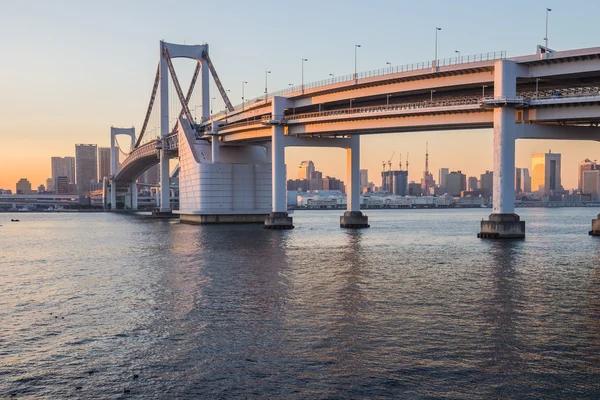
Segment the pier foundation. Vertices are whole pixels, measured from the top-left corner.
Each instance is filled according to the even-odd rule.
[[[343,216],[340,216],[340,228],[369,228],[370,226],[368,223],[368,217],[364,215],[359,211],[346,211]]]
[[[592,229],[593,230],[589,231],[589,235],[596,236],[600,236],[600,214],[598,214],[597,218],[592,220]]]
[[[515,214],[490,214],[489,219],[481,221],[481,229],[477,236],[479,238],[517,239],[521,239],[525,237],[525,221],[520,221],[519,215]]]

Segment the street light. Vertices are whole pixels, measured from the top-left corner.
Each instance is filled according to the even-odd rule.
[[[387,105],[389,106],[389,98],[393,95],[389,94],[385,97],[387,97],[386,104]]]
[[[485,98],[485,88],[489,86],[487,85],[482,85],[482,98]]]
[[[455,53],[457,54],[457,63],[461,62],[460,61],[460,51],[456,50],[455,49]]]
[[[544,38],[545,42],[545,52],[547,56],[548,50],[548,20],[549,12],[552,11],[550,8],[546,8],[546,33]]]
[[[355,63],[355,83],[356,85],[358,81],[357,68],[357,49],[361,47],[361,45],[359,44],[355,44],[355,55],[354,59]]]
[[[266,70],[265,73],[265,103],[267,100],[267,78],[268,74],[272,73],[271,72],[270,70]]]
[[[304,93],[304,62],[307,61],[308,61],[308,59],[302,58],[302,72],[301,87],[301,91],[303,95]]]
[[[391,62],[386,62],[386,65],[388,65],[389,71],[390,74],[391,72]]]
[[[538,92],[539,82],[540,78],[536,78],[536,99],[538,99]]]
[[[438,65],[437,61],[438,59],[437,53],[438,55],[437,50],[438,32],[439,30],[440,32],[442,28],[436,27],[435,36],[435,65],[436,69]]]
[[[435,90],[431,90],[430,97],[430,101],[434,100],[433,99],[433,93],[437,91]]]
[[[245,84],[249,83],[246,81],[242,81],[242,110],[244,110],[245,105],[244,90]]]
[[[211,99],[210,110],[211,108],[211,115],[213,114],[213,110],[214,100],[216,100],[215,96],[214,98],[213,96]]]

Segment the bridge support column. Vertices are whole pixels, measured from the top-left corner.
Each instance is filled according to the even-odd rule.
[[[219,163],[220,155],[220,149],[221,143],[218,136],[214,135],[216,136],[212,136],[211,142],[212,158],[212,163]]]
[[[137,182],[134,180],[131,184],[131,207],[134,211],[138,209],[138,191]]]
[[[169,181],[170,183],[169,170],[169,161],[168,156],[165,149],[160,149],[160,166],[159,164],[160,171],[160,213],[168,213],[171,211],[170,202],[170,188]]]
[[[347,149],[347,184],[346,188],[347,198],[347,211],[340,218],[340,228],[369,228],[368,217],[362,214],[360,210],[360,136],[355,135],[350,138],[351,145]]]
[[[272,132],[271,153],[272,169],[272,213],[266,217],[264,225],[265,229],[294,229],[292,217],[289,217],[287,211],[287,198],[286,175],[285,157],[284,132],[284,126],[280,125],[272,125]],[[284,114],[284,106],[283,99],[275,96],[272,103],[272,116],[273,120],[281,120]]]
[[[516,117],[514,108],[507,106],[494,108],[493,120],[494,124],[493,183],[493,212],[487,221],[481,220],[481,230],[477,237],[482,238],[525,238],[525,222],[520,220],[519,216],[514,213],[514,183],[516,130],[515,121]],[[517,66],[513,61],[502,60],[495,63],[495,97],[514,97],[516,93]]]
[[[592,229],[593,230],[589,231],[589,235],[596,236],[600,236],[600,214],[598,214],[597,218],[592,220]]]
[[[111,180],[110,191],[110,196],[111,210],[116,210],[117,208],[117,206],[116,201],[117,203],[116,196],[116,182],[113,180]]]

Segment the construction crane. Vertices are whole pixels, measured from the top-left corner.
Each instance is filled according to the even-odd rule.
[[[394,150],[390,158],[387,163],[388,165],[389,171],[391,171],[392,159],[395,154],[395,150]]]
[[[401,154],[399,154],[399,170],[402,170],[402,167]]]
[[[409,152],[407,152],[406,163],[406,171],[408,172],[409,163],[408,158],[409,158],[408,155],[409,157]]]

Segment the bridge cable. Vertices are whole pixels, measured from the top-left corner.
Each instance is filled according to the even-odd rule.
[[[225,103],[227,108],[230,112],[235,110],[227,95],[225,90],[211,61],[207,51],[203,51],[202,56],[206,61],[210,71],[216,84]]]
[[[134,147],[137,148],[140,144],[146,130],[151,114],[156,95],[158,89],[160,78],[160,62],[157,67],[156,75],[150,100],[146,115],[144,121],[141,131]]]
[[[186,104],[189,104],[189,102],[192,96],[197,78],[199,74],[201,65],[200,62],[197,62],[196,68],[193,75],[187,94],[186,99]],[[174,127],[171,133],[173,134],[176,130],[179,122],[179,118],[177,122],[177,123]],[[180,119],[184,114],[184,109],[182,109],[179,115]]]
[[[174,85],[181,104],[183,109],[182,111],[190,123],[194,121],[188,108],[187,103],[182,91],[170,57],[166,46],[163,50],[163,54],[166,60],[172,79]]]

